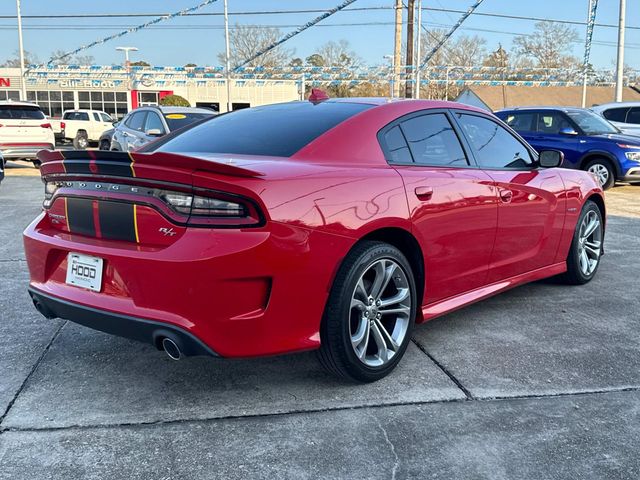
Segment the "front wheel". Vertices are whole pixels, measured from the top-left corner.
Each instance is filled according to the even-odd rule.
[[[589,161],[585,166],[585,170],[595,175],[604,191],[613,186],[615,181],[615,173],[610,162],[604,159],[597,158]]]
[[[110,141],[106,140],[102,140],[99,145],[99,150],[107,151],[110,150]]]
[[[321,347],[318,352],[319,361],[328,370],[339,377],[358,382],[371,382],[383,378],[393,370],[406,351],[414,325],[418,301],[413,273],[407,259],[397,248],[383,242],[367,241],[356,246],[346,257],[337,275],[330,293],[321,328]]]
[[[579,285],[589,282],[595,275],[599,266],[603,250],[604,230],[602,215],[596,204],[592,201],[587,201],[584,206],[577,223],[569,253],[567,259],[567,272],[560,277],[568,284]]]

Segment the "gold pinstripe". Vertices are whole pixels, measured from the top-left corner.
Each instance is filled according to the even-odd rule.
[[[139,241],[139,237],[137,221],[137,206],[135,203],[133,206],[133,212],[134,230],[136,239],[136,243],[140,243]]]
[[[135,173],[134,166],[135,161],[130,152],[127,152],[131,162],[130,165],[131,172],[133,177],[136,177]]]

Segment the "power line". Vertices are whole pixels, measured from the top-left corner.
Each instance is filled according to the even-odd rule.
[[[153,17],[165,16],[169,13],[139,13],[71,14],[33,15],[22,15],[22,19],[68,19],[75,18],[79,19],[94,18],[120,18]],[[478,16],[527,21],[542,21],[579,26],[586,26],[587,22],[574,20],[551,19],[540,17],[504,14],[485,12],[474,12],[471,16]],[[327,12],[329,9],[290,9],[288,10],[274,10],[268,11],[264,10],[228,12],[230,16],[247,16],[293,14],[320,13]],[[391,6],[375,6],[371,7],[353,7],[344,9],[343,12],[357,12],[377,10],[393,10]],[[464,14],[466,10],[434,7],[423,7],[422,11]],[[223,16],[222,12],[195,12],[183,16],[192,17]],[[618,28],[617,24],[594,23],[596,27],[613,28]],[[16,15],[0,15],[0,19],[16,19]],[[640,30],[640,26],[631,26],[627,25],[625,29]]]

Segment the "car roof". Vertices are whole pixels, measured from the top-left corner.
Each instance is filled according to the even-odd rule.
[[[597,109],[599,110],[613,108],[638,107],[640,107],[640,102],[627,101],[629,102],[612,102],[603,104],[595,105],[591,109]]]
[[[41,107],[37,104],[32,102],[19,101],[7,100],[3,100],[5,101],[0,101],[0,105],[5,106],[9,105],[20,106],[27,106],[40,108]]]
[[[215,114],[216,112],[210,109],[205,108],[193,107],[166,106],[165,106],[143,106],[131,111],[143,110],[145,109],[160,110],[163,114],[176,113],[198,113]]]
[[[506,108],[495,111],[495,113],[499,113],[521,111],[540,110],[557,111],[570,112],[574,112],[587,111],[588,109],[584,108],[565,106],[525,106],[523,107],[518,107]]]

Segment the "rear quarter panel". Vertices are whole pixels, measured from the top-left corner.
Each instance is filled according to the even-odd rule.
[[[564,231],[558,250],[556,258],[556,262],[561,262],[566,260],[573,237],[579,216],[586,201],[590,199],[595,200],[601,200],[602,205],[604,205],[604,192],[595,179],[590,173],[578,170],[568,169],[557,169],[560,171],[565,187],[566,206],[567,210],[565,218]],[[602,214],[606,224],[606,210]]]

